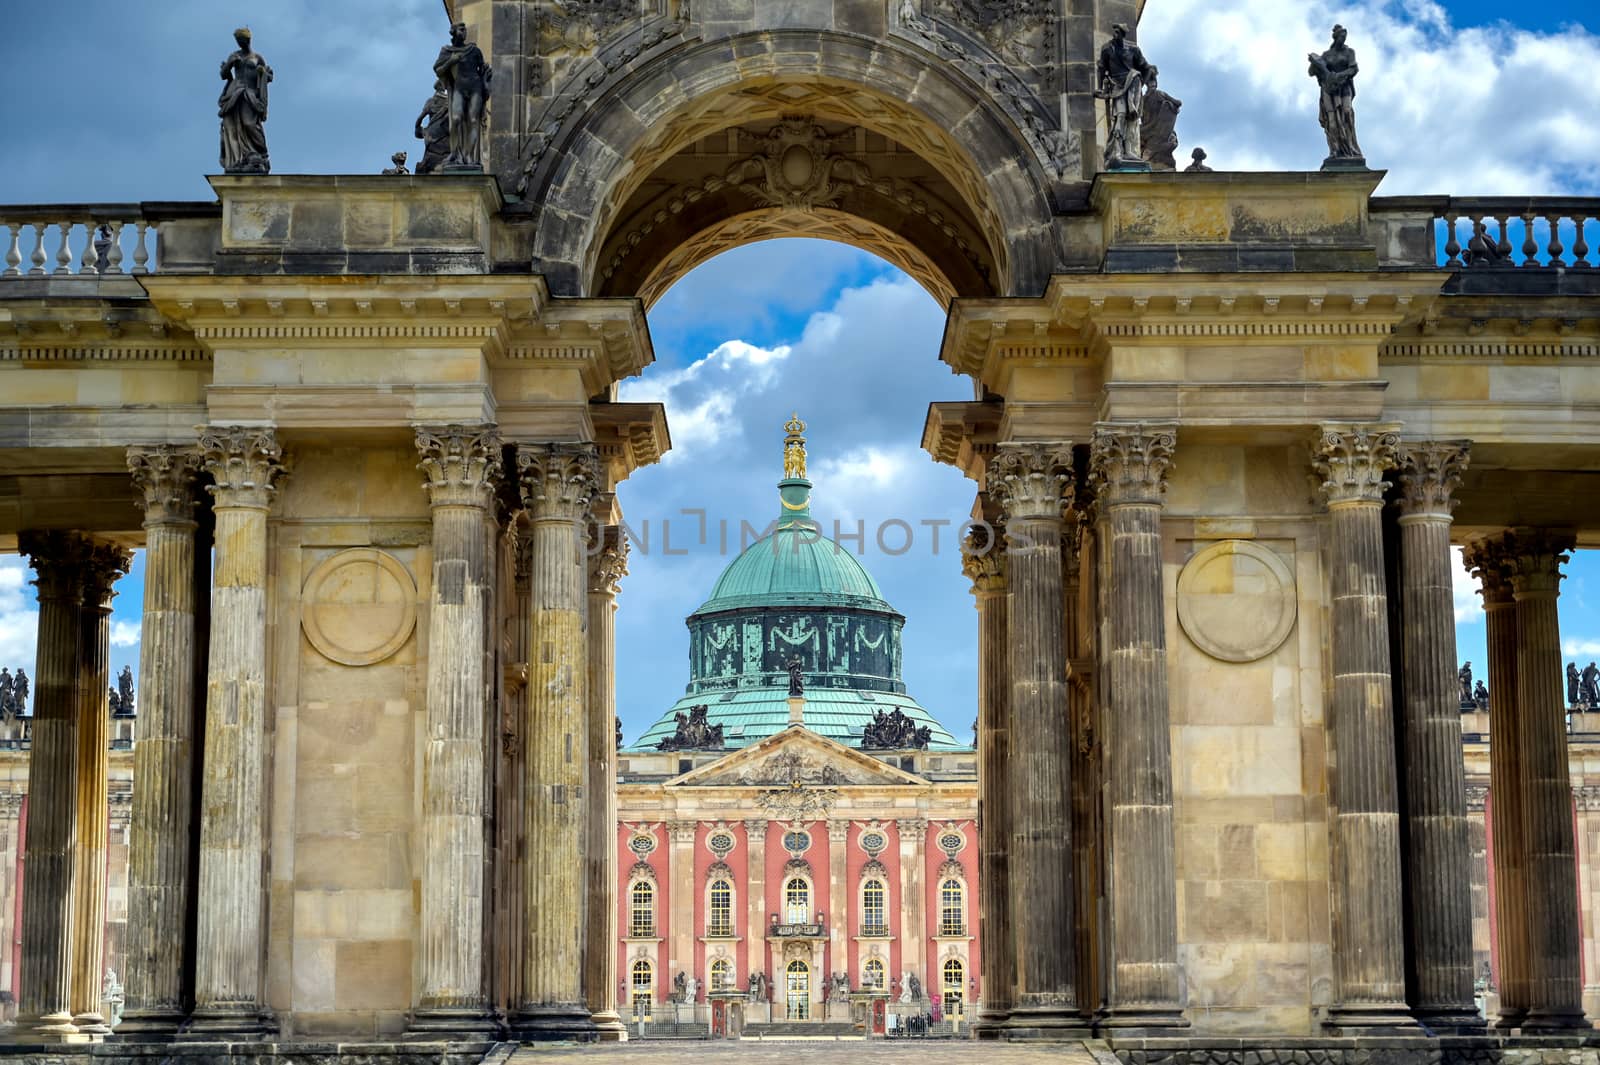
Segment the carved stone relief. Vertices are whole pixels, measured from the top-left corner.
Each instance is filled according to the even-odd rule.
[[[1284,642],[1295,623],[1297,612],[1294,576],[1287,563],[1273,550],[1249,541],[1230,540],[1207,546],[1190,559],[1179,574],[1177,585],[1177,614],[1185,634],[1205,653],[1227,662],[1250,662],[1271,654]]]
[[[304,582],[302,597],[302,628],[313,647],[324,656],[343,665],[360,667],[379,663],[403,647],[415,628],[417,588],[405,565],[388,553],[370,548],[357,548],[342,551],[318,564]]]

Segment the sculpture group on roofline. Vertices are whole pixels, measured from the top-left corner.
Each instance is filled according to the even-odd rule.
[[[861,750],[894,750],[927,749],[931,740],[931,727],[919,726],[899,708],[887,712],[880,710],[875,712],[873,720],[863,728]]]
[[[720,724],[713,725],[708,722],[708,705],[701,704],[690,707],[687,715],[681,711],[675,713],[676,729],[675,734],[657,743],[657,749],[663,751],[696,750],[716,750],[725,747],[724,726]]]
[[[1570,709],[1586,712],[1600,712],[1600,664],[1593,661],[1581,669],[1576,662],[1568,662],[1565,667],[1566,703]],[[1474,680],[1471,661],[1463,664],[1458,672],[1458,693],[1460,708],[1463,712],[1474,711],[1487,712],[1489,708],[1489,692],[1482,679]]]
[[[1107,133],[1104,164],[1107,171],[1176,171],[1176,121],[1183,102],[1158,87],[1159,71],[1127,37],[1127,26],[1116,23],[1098,58],[1094,95],[1104,102]],[[451,25],[451,37],[434,62],[435,88],[415,122],[414,137],[424,142],[424,154],[414,173],[483,172],[483,137],[494,74],[478,45],[468,41],[465,22]],[[220,65],[225,85],[217,106],[221,125],[221,167],[227,174],[268,174],[270,162],[265,133],[272,68],[253,49],[251,31],[243,26],[234,32],[237,48]],[[1308,53],[1308,74],[1319,82],[1319,120],[1330,150],[1322,169],[1365,169],[1365,160],[1356,136],[1353,100],[1359,67],[1343,26],[1335,25],[1330,47],[1321,53]],[[395,152],[383,175],[408,175],[404,152]],[[1185,173],[1209,173],[1203,150],[1196,148]],[[902,3],[902,23],[921,24],[913,5]],[[678,17],[687,20],[686,1]]]
[[[30,682],[24,669],[19,668],[14,676],[8,668],[0,668],[0,718],[8,720],[27,715],[27,704],[30,688]]]

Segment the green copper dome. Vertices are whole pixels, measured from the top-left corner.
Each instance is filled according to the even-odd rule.
[[[860,746],[864,729],[880,713],[899,712],[930,731],[929,747],[955,750],[963,747],[908,694],[901,678],[903,617],[885,600],[877,583],[851,551],[823,535],[810,510],[812,484],[807,478],[803,424],[795,417],[787,426],[784,479],[779,482],[780,512],[772,527],[728,564],[706,601],[685,620],[690,630],[690,678],[685,695],[639,738],[633,749],[650,750],[676,734],[679,714],[687,720],[693,707],[705,706],[707,723],[722,726],[727,747],[742,747],[783,730],[789,723],[789,662],[799,659],[804,691],[804,726],[850,746]]]

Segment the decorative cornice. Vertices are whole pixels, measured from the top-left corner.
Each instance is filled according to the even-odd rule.
[[[211,361],[211,354],[205,349],[197,346],[175,345],[132,346],[107,344],[103,346],[83,344],[27,344],[14,347],[0,347],[0,362],[25,362],[30,363],[53,362],[175,362],[203,364]]]
[[[1073,500],[1073,464],[1072,446],[1068,441],[1045,443],[1004,443],[999,445],[987,468],[985,488],[1002,509],[1008,524],[1020,520],[1059,520]]]
[[[274,482],[284,471],[281,450],[271,427],[216,426],[203,429],[198,440],[205,467],[215,483],[209,487],[217,507],[268,509],[276,489]]]
[[[1392,426],[1323,426],[1313,447],[1312,463],[1316,472],[1322,479],[1322,488],[1330,506],[1364,503],[1381,504],[1386,488],[1384,473],[1394,466],[1399,437]]]
[[[1397,456],[1401,493],[1399,501],[1403,520],[1430,517],[1449,521],[1457,503],[1453,493],[1469,463],[1471,441],[1458,440],[1454,441],[1402,441]]]
[[[464,506],[487,508],[495,494],[502,470],[501,445],[494,426],[465,426],[452,424],[440,427],[415,427],[415,443],[421,459],[417,466],[425,475],[423,485],[433,507]]]
[[[525,503],[533,520],[579,521],[587,514],[591,499],[600,488],[598,455],[594,445],[584,443],[518,444],[516,460]]]
[[[149,447],[135,446],[127,448],[126,457],[136,494],[135,501],[145,512],[144,524],[147,529],[158,525],[185,525],[193,523],[196,500],[195,490],[201,463],[200,453],[194,448],[162,444]]]
[[[1447,359],[1490,359],[1497,360],[1517,358],[1562,359],[1600,359],[1600,342],[1587,338],[1579,340],[1550,339],[1546,340],[1497,339],[1482,340],[1462,339],[1421,339],[1392,341],[1380,348],[1380,361]]]
[[[349,340],[367,341],[374,340],[477,340],[482,341],[498,339],[501,328],[493,323],[472,322],[444,323],[420,320],[413,323],[334,321],[274,322],[269,319],[264,321],[242,322],[233,325],[213,324],[197,324],[194,328],[195,338],[211,342],[235,340],[264,341],[308,340],[326,341]]]
[[[1097,423],[1091,441],[1089,478],[1096,500],[1109,507],[1126,504],[1160,504],[1166,488],[1166,479],[1176,444],[1176,427],[1168,425]]]

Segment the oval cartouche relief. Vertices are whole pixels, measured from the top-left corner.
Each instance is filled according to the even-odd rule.
[[[1285,561],[1274,551],[1250,541],[1231,540],[1214,543],[1195,554],[1184,566],[1177,580],[1177,616],[1186,635],[1199,648],[1216,659],[1238,663],[1254,661],[1273,653],[1285,640],[1295,624],[1297,609],[1294,575]]]
[[[302,598],[302,628],[311,644],[328,659],[349,666],[367,666],[383,661],[401,648],[415,630],[417,586],[403,563],[388,553],[372,548],[355,548],[339,552],[318,564],[305,580]]]

